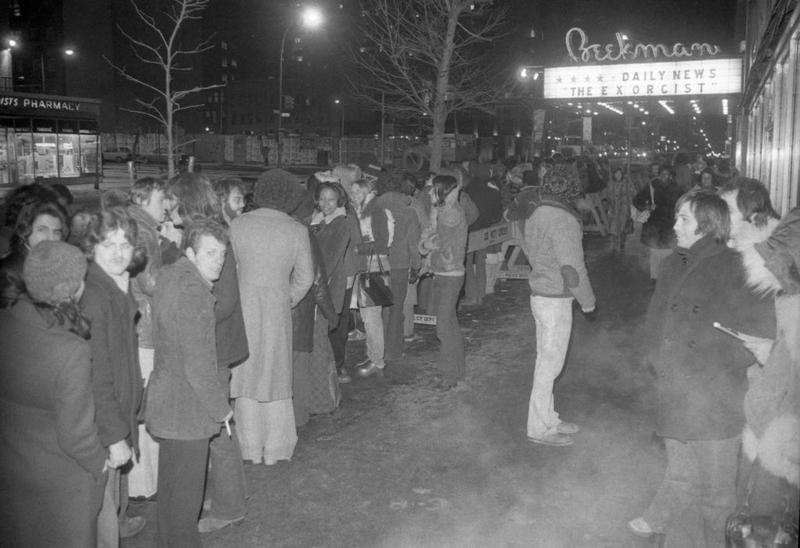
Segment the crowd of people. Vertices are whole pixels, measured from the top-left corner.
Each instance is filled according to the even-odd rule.
[[[569,446],[581,427],[562,419],[554,407],[554,385],[565,364],[572,326],[573,300],[590,320],[596,316],[596,301],[583,256],[583,225],[595,218],[606,226],[612,254],[625,253],[626,239],[641,220],[641,240],[650,250],[650,274],[656,289],[647,316],[648,363],[655,375],[659,435],[666,439],[667,473],[648,510],[628,524],[636,535],[666,534],[668,546],[723,546],[725,519],[736,506],[735,476],[752,477],[748,489],[767,511],[776,512],[787,492],[796,505],[798,476],[797,388],[799,223],[797,209],[780,222],[762,184],[676,156],[674,165],[654,164],[651,180],[634,182],[626,169],[587,153],[579,158],[536,158],[531,164],[501,165],[479,160],[444,168],[423,178],[383,169],[374,156],[313,174],[303,183],[284,169],[269,169],[250,187],[234,177],[212,182],[198,173],[182,172],[167,180],[144,177],[125,192],[107,191],[98,209],[73,209],[68,191],[33,183],[8,195],[3,237],[9,245],[0,265],[0,413],[0,493],[4,498],[0,536],[15,546],[116,546],[145,527],[145,518],[127,516],[128,501],[156,498],[159,547],[201,546],[201,534],[242,523],[248,513],[244,461],[270,466],[293,457],[299,429],[314,415],[332,412],[341,402],[340,384],[383,374],[387,364],[403,358],[405,344],[415,339],[413,313],[435,315],[439,349],[435,390],[451,391],[466,376],[466,352],[457,310],[485,306],[504,258],[498,245],[468,249],[469,234],[505,221],[517,224],[529,266],[530,305],[536,328],[536,355],[526,430],[530,442],[554,446]],[[348,342],[364,337],[367,356],[360,362],[347,361]],[[712,326],[717,320],[740,335],[740,342]],[[737,456],[743,439],[747,458],[740,463]]]

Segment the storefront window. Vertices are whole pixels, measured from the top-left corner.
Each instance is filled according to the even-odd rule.
[[[34,160],[32,136],[30,131],[29,120],[17,119],[15,122],[15,134],[16,162],[18,174],[18,182],[21,184],[28,184],[34,181]]]
[[[13,119],[4,119],[0,118],[0,185],[6,185],[10,184],[12,180],[11,173],[13,165],[14,154],[13,123]]]
[[[81,121],[79,125],[80,139],[80,164],[81,173],[88,174],[93,174],[98,172],[99,157],[98,156],[98,127],[95,121]]]

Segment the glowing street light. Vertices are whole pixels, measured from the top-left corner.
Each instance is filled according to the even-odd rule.
[[[277,147],[277,164],[279,168],[282,163],[282,152],[281,133],[283,113],[283,69],[285,46],[286,38],[290,29],[294,28],[298,23],[296,20],[287,27],[282,37],[279,64],[279,83],[278,106],[278,117],[276,141]],[[324,20],[322,12],[317,7],[307,7],[302,13],[299,21],[303,27],[313,30],[321,26]]]

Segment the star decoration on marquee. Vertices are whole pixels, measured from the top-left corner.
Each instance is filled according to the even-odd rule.
[[[558,84],[561,84],[562,82],[562,77],[558,76],[556,80]]]
[[[577,82],[577,78],[574,76],[572,76],[571,79],[571,83],[575,83]]]
[[[599,82],[603,82],[603,75],[598,75],[597,77],[597,81]]]
[[[584,77],[584,82],[589,83],[590,83],[591,79],[588,75]]]

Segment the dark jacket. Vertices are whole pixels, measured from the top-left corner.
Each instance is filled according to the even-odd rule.
[[[346,258],[347,250],[351,243],[351,227],[356,226],[352,222],[353,213],[348,213],[347,216],[335,217],[329,224],[324,220],[318,224],[311,227],[314,239],[318,242],[322,253],[325,270],[328,276],[328,287],[335,310],[337,314],[341,312],[344,306],[344,299],[347,283]]]
[[[641,243],[651,248],[664,249],[669,248],[675,240],[674,227],[675,204],[683,193],[674,181],[670,180],[667,185],[661,185],[658,179],[650,183],[653,187],[653,195],[655,199],[655,209],[651,211],[648,221],[643,225],[641,239]],[[651,196],[650,186],[647,185],[633,198],[633,206],[643,211],[653,206]]]
[[[731,438],[741,433],[744,424],[743,401],[747,385],[746,370],[756,360],[741,342],[713,327],[715,321],[742,333],[767,338],[775,338],[775,318],[772,303],[769,299],[759,299],[747,288],[743,268],[736,252],[706,235],[688,250],[679,249],[666,259],[647,313],[646,338],[648,357],[656,372],[658,422],[657,431],[659,435],[679,440],[718,440]]]
[[[411,206],[411,197],[397,192],[388,192],[383,194],[376,199],[376,205],[390,212],[394,220],[393,240],[389,250],[389,263],[392,269],[403,269],[410,268],[419,269],[421,260],[418,250],[421,233],[418,218]]]
[[[140,317],[137,328],[139,346],[143,348],[153,348],[152,298],[154,294],[158,276],[163,264],[160,243],[161,236],[158,232],[158,223],[143,209],[136,205],[132,205],[127,208],[131,218],[136,222],[138,230],[138,244],[144,251],[147,259],[146,263],[138,270],[132,273],[136,276],[132,281],[132,288],[133,294],[139,306]]]
[[[9,308],[14,304],[25,291],[25,286],[22,274],[25,256],[18,251],[12,251],[11,254],[0,260],[0,308]]]
[[[132,447],[137,447],[138,437],[137,417],[143,393],[142,373],[139,365],[136,329],[137,304],[131,292],[125,293],[117,286],[113,279],[94,263],[89,263],[85,291],[80,304],[84,313],[91,322],[91,336],[89,342],[92,354],[92,382],[97,414],[96,421],[102,443],[106,447],[123,440],[128,440]]]
[[[153,300],[154,340],[155,346],[154,369],[149,382],[145,406],[145,417],[148,430],[156,437],[180,440],[196,440],[211,437],[219,432],[221,423],[230,411],[227,399],[218,381],[215,330],[214,299],[211,286],[201,276],[194,264],[185,256],[174,264],[164,268],[159,275]]]
[[[214,312],[216,321],[216,351],[218,366],[225,367],[240,363],[248,357],[249,353],[248,342],[245,329],[236,268],[236,261],[232,245],[228,242],[225,262],[220,277],[214,284],[212,292],[215,298]]]
[[[356,244],[356,254],[363,257],[368,258],[371,253],[378,255],[388,255],[390,244],[393,238],[393,225],[390,221],[385,209],[377,203],[377,198],[368,196],[368,201],[364,206],[358,218],[360,225],[362,237],[362,243]],[[366,259],[364,263],[366,266]]]
[[[328,287],[323,256],[319,243],[314,237],[310,236],[314,275],[314,281],[309,291],[296,307],[292,308],[292,325],[293,329],[292,336],[293,352],[313,352],[314,336],[315,308],[319,306],[319,311],[329,322],[334,323],[338,322],[338,315],[335,310]]]
[[[498,223],[502,220],[503,212],[500,191],[490,185],[492,181],[478,181],[474,180],[463,190],[469,196],[478,208],[478,219],[469,226],[469,232],[483,229]]]
[[[55,546],[94,546],[97,542],[97,521],[107,477],[103,470],[108,455],[101,443],[95,423],[95,409],[92,395],[90,349],[86,341],[59,325],[51,326],[24,295],[12,309],[0,310],[0,454],[0,485],[5,496],[0,508],[0,537],[4,546],[26,547]],[[56,516],[70,524],[68,528],[51,526]]]

